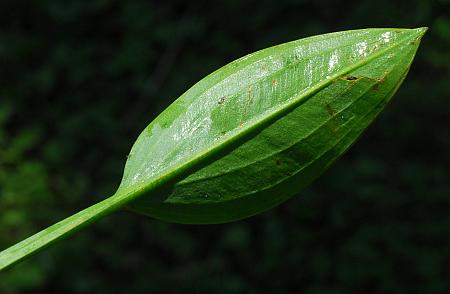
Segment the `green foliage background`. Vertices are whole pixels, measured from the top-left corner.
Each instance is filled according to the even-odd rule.
[[[379,1],[222,1],[218,2],[172,1],[55,1],[0,1],[0,249],[5,248],[39,230],[113,193],[119,183],[127,154],[138,134],[154,117],[196,81],[224,64],[250,52],[283,42],[326,32],[369,27],[408,27],[429,26],[410,74],[391,104],[352,150],[304,193],[267,213],[236,223],[210,226],[193,226],[169,224],[124,212],[113,215],[0,276],[0,293],[359,293],[450,293],[450,118],[450,0]]]

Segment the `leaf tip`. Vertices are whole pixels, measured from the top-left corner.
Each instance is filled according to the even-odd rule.
[[[414,29],[417,33],[419,36],[420,37],[421,37],[427,32],[428,28],[429,27],[422,27]]]

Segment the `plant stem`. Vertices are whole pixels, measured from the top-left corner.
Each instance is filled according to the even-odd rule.
[[[0,252],[0,271],[3,271],[26,258],[37,253],[60,239],[64,238],[95,221],[109,214],[122,207],[124,203],[128,200],[127,194],[114,194],[114,195],[79,212],[47,228],[12,246]]]

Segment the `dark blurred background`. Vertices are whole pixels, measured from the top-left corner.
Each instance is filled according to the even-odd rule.
[[[306,191],[277,208],[249,219],[224,225],[196,226],[170,224],[124,212],[114,214],[5,273],[0,274],[0,293],[355,293],[450,293],[450,118],[450,0],[379,1],[235,1],[207,2],[185,1],[123,1],[103,0],[81,1],[4,1],[0,3],[0,250],[5,248],[39,230],[112,194],[118,186],[127,154],[141,130],[172,101],[205,75],[239,57],[262,48],[316,34],[366,27],[408,27],[429,26],[409,75],[392,102],[349,153]]]

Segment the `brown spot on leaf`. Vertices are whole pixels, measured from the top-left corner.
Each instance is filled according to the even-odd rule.
[[[383,75],[380,77],[376,79],[379,83],[383,82],[387,76],[387,75],[391,72],[387,70],[385,71],[384,71]]]
[[[276,88],[274,87],[276,87],[278,83],[276,79],[273,79],[272,82],[272,87]]]
[[[219,105],[223,104],[226,100],[227,98],[227,96],[224,96],[220,98],[218,102]]]
[[[244,104],[242,115],[242,118],[240,126],[242,127],[244,121],[246,121],[247,114],[248,110],[253,102],[254,96],[253,89],[253,85],[250,85],[247,92],[248,94],[246,99],[243,104]]]
[[[333,133],[335,133],[338,127],[338,123],[336,117],[337,113],[335,109],[329,104],[327,103],[325,106],[325,108],[327,112],[331,118],[331,121],[327,124],[328,128],[330,128]]]
[[[332,108],[330,104],[327,103],[325,106],[327,112],[330,116],[334,116],[336,115],[336,111]]]
[[[350,81],[358,80],[360,78],[353,76],[348,76],[344,78],[345,80]]]
[[[292,174],[292,173],[288,171],[282,170],[282,172],[286,177],[290,177]]]

